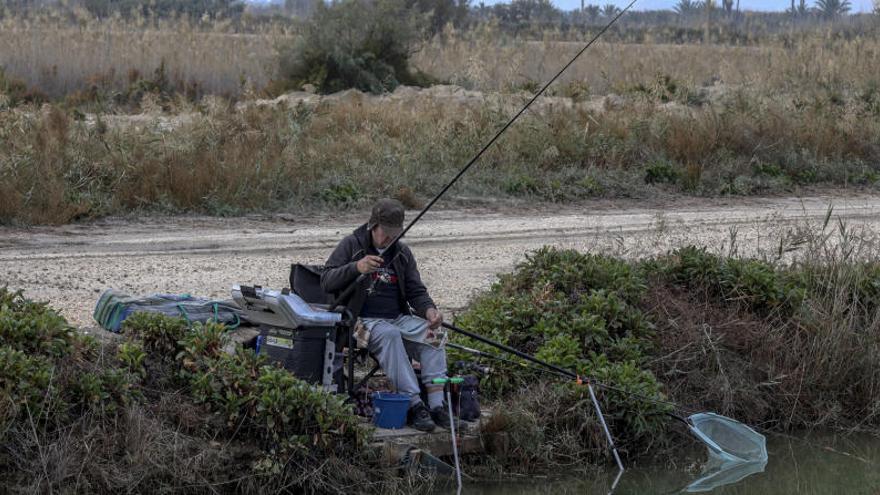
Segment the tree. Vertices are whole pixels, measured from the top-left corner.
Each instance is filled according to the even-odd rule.
[[[606,4],[602,10],[602,15],[607,18],[612,18],[618,15],[621,9],[612,4]]]
[[[584,13],[587,18],[590,22],[594,22],[598,19],[601,14],[602,10],[600,6],[589,4],[584,9]]]
[[[795,5],[795,0],[791,0],[791,6],[786,12],[790,14],[795,17],[806,17],[810,13],[810,9],[806,5],[806,0],[799,0],[799,4]]]
[[[284,10],[287,15],[298,17],[308,17],[313,12],[315,5],[315,1],[311,0],[284,0]]]
[[[543,23],[554,22],[561,18],[561,12],[548,0],[514,0],[507,4],[499,3],[494,6],[494,12],[504,23],[525,28],[534,23]]]
[[[469,0],[406,0],[407,7],[416,9],[420,12],[428,16],[429,30],[429,34],[433,35],[442,31],[449,22],[457,27],[461,26],[465,21],[467,17],[469,9]]]
[[[847,14],[851,9],[851,4],[849,0],[817,0],[816,4],[816,8],[823,17],[830,18],[835,18]]]
[[[726,13],[729,15],[732,13],[734,5],[734,0],[722,0],[722,6]]]
[[[694,0],[678,0],[678,3],[673,7],[674,11],[680,15],[684,16],[693,14],[699,11],[702,6],[701,2]]]
[[[176,15],[187,15],[193,18],[199,18],[206,14],[212,15],[235,16],[239,15],[243,12],[245,3],[241,0],[153,0],[149,1],[141,0],[82,0],[82,6],[95,16],[105,17],[118,12],[124,16],[130,16],[139,13],[146,15],[151,14],[161,17]]]
[[[400,0],[340,0],[332,3],[317,2],[314,14],[309,18],[302,36],[281,47],[279,73],[281,79],[276,90],[298,89],[305,84],[312,84],[322,93],[330,93],[350,88],[356,88],[362,91],[376,93],[391,91],[400,84],[421,84],[426,77],[411,70],[409,61],[415,47],[423,38],[417,22],[417,14]]]

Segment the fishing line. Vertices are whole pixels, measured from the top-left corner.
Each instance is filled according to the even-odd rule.
[[[867,465],[880,467],[880,463],[875,462],[855,454],[825,445],[817,444],[806,439],[798,437],[782,432],[775,431],[759,426],[749,426],[754,430],[766,435],[778,437],[799,442],[814,449],[826,451],[859,461]],[[648,402],[671,407],[677,411],[688,415],[697,414],[699,410],[689,408],[668,400],[660,399],[606,384],[583,375],[579,378],[586,380],[602,389],[619,393]],[[575,373],[556,369],[551,367],[539,368],[509,359],[503,358],[494,354],[470,348],[456,344],[450,343],[452,347],[484,357],[520,367],[524,367],[531,371],[541,371],[545,373],[571,380],[579,376]],[[675,419],[687,423],[686,419],[675,414],[667,413]]]
[[[633,0],[614,17],[549,80],[543,86],[514,116],[500,129],[440,191],[397,236],[395,236],[386,248],[386,252],[398,242],[429,210],[477,161],[537,99],[588,49],[638,1]],[[360,274],[333,302],[330,306],[336,306],[340,301],[344,301],[366,278],[367,274]],[[386,265],[393,263],[401,251],[399,249],[394,256]]]

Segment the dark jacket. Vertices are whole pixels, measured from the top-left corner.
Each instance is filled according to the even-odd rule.
[[[340,242],[328,259],[321,275],[321,286],[325,292],[337,295],[348,287],[360,275],[356,266],[357,262],[371,252],[375,251],[372,246],[372,238],[365,223]],[[425,318],[426,309],[436,307],[421,279],[416,263],[410,248],[398,241],[392,248],[385,252],[383,256],[386,261],[394,259],[393,267],[397,275],[401,313],[406,314],[412,313]],[[365,297],[364,287],[361,287],[353,298],[354,303],[349,303],[349,308],[358,313]],[[396,256],[399,249],[400,255]]]

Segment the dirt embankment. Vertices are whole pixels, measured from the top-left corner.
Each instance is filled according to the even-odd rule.
[[[74,323],[84,327],[94,327],[90,314],[101,291],[111,287],[137,295],[165,292],[228,298],[230,285],[241,283],[276,288],[286,286],[291,262],[323,263],[337,241],[365,220],[355,213],[333,218],[293,218],[286,216],[231,218],[183,217],[103,220],[95,223],[25,229],[0,228],[0,284],[23,290],[30,299],[47,300]],[[834,216],[874,237],[880,226],[880,196],[849,196],[832,194],[806,198],[703,200],[687,199],[661,204],[598,201],[549,211],[524,210],[509,212],[485,209],[431,211],[406,237],[415,252],[425,280],[438,304],[448,312],[464,307],[474,292],[489,287],[497,273],[510,270],[530,250],[549,245],[634,257],[650,255],[688,244],[704,245],[713,250],[743,254],[774,253],[783,237],[802,228],[820,227],[831,205]]]

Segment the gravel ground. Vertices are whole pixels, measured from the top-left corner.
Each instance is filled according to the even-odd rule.
[[[323,263],[338,240],[367,219],[365,213],[330,217],[255,216],[242,218],[154,217],[131,219],[108,219],[92,223],[54,227],[0,228],[0,284],[22,290],[31,298],[48,301],[74,323],[86,330],[95,328],[90,314],[101,291],[111,287],[139,296],[164,291],[228,299],[232,284],[255,284],[277,289],[286,286],[291,262]],[[752,255],[777,251],[781,237],[800,228],[820,228],[831,204],[834,216],[867,236],[875,236],[880,226],[880,196],[832,194],[799,198],[680,199],[667,202],[596,201],[572,207],[545,208],[431,210],[406,237],[416,256],[425,281],[439,306],[447,313],[462,309],[475,292],[487,288],[499,273],[511,270],[528,252],[545,244],[631,257],[643,257],[688,244],[703,245],[720,252],[731,252],[731,243],[738,254]]]

